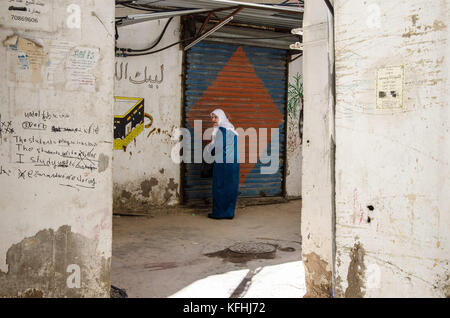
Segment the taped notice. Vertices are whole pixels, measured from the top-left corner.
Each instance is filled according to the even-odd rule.
[[[59,85],[65,86],[65,75],[64,68],[65,62],[68,58],[72,50],[76,47],[76,43],[65,41],[52,41],[48,48],[48,58],[46,74],[46,81],[47,87],[51,89],[55,89]]]
[[[376,109],[394,109],[403,108],[403,99],[404,77],[404,66],[391,66],[389,67],[381,68],[377,70],[376,95]]]
[[[66,84],[65,88],[68,90],[76,90],[95,91],[95,78],[93,71],[97,64],[99,55],[99,48],[95,48],[75,47],[71,52],[66,63]]]
[[[25,29],[47,31],[52,31],[52,25],[53,21],[52,17],[53,7],[53,0],[2,0],[0,3],[0,24],[21,29]]]
[[[27,87],[31,85],[35,85],[42,82],[42,77],[41,75],[42,67],[46,59],[45,53],[42,45],[36,40],[31,40],[20,37],[14,34],[2,43],[8,48],[7,53],[7,73],[8,85],[11,86]]]

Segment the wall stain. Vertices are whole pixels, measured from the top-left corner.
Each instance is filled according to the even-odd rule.
[[[99,173],[103,172],[108,168],[109,164],[109,157],[102,153],[99,155],[98,168]]]
[[[175,178],[163,178],[158,176],[150,177],[137,181],[137,183],[130,183],[122,185],[114,182],[113,189],[113,213],[124,212],[137,212],[150,213],[153,208],[164,207],[173,205],[175,198],[179,199],[180,195],[178,190],[179,184],[175,182]],[[162,168],[159,173],[163,174],[164,170]]]
[[[410,38],[411,36],[415,36],[424,35],[430,32],[433,32],[445,30],[447,27],[447,25],[441,21],[437,20],[434,21],[432,25],[427,25],[423,26],[423,32],[422,30],[422,26],[417,26],[417,23],[418,17],[416,17],[412,16],[413,28],[409,28],[409,31],[401,35],[405,38]]]
[[[43,291],[33,288],[29,288],[31,289],[28,289],[18,295],[21,298],[43,298],[44,296],[44,295]]]
[[[320,256],[313,252],[302,256],[306,270],[305,272],[306,276],[306,286],[307,292],[303,298],[328,298],[332,296],[332,275],[331,271],[327,271],[328,263],[320,258]]]
[[[53,298],[68,297],[109,297],[110,289],[110,258],[105,258],[97,253],[97,241],[88,238],[72,231],[70,225],[63,225],[56,231],[49,229],[42,230],[32,237],[25,238],[20,242],[11,246],[7,251],[6,258],[8,269],[7,273],[0,271],[0,297],[49,297]],[[79,265],[80,269],[80,288],[69,288],[66,281],[73,272],[67,272],[69,264]]]
[[[170,178],[169,180],[169,184],[167,186],[165,190],[164,197],[164,198],[166,202],[171,198],[173,194],[172,195],[171,191],[175,192],[178,197],[178,191],[177,193],[178,185],[178,184],[174,182],[174,178]]]
[[[412,22],[414,27],[415,25],[416,27],[416,24],[418,20],[419,19],[418,14],[415,14],[411,16]]]
[[[141,184],[142,195],[145,197],[149,197],[153,186],[157,185],[158,184],[158,180],[154,178],[149,179],[151,180],[144,180]]]
[[[130,199],[132,195],[132,193],[125,190],[122,190],[121,197],[128,199]]]
[[[351,250],[350,253],[350,259],[351,259],[348,270],[347,278],[348,286],[345,292],[345,298],[362,298],[366,294],[362,290],[364,283],[363,279],[365,271],[364,259],[365,251],[358,241]]]

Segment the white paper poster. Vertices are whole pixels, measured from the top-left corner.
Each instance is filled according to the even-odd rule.
[[[99,55],[99,49],[95,48],[77,47],[72,50],[66,62],[66,89],[69,90],[79,90],[79,89],[92,92],[95,91],[95,78],[93,71],[97,64]]]
[[[378,109],[397,109],[403,107],[403,97],[404,75],[404,66],[391,66],[389,67],[381,68],[377,70],[376,107]]]

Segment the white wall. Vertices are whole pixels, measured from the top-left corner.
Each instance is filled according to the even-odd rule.
[[[145,112],[153,117],[153,123],[150,128],[146,128],[123,150],[114,150],[114,210],[128,210],[141,211],[153,206],[162,206],[178,204],[180,199],[180,166],[171,160],[171,151],[176,142],[170,139],[175,129],[180,127],[181,121],[182,99],[182,52],[178,44],[168,49],[155,54],[136,57],[117,57],[116,62],[115,95],[120,96],[144,98],[145,106]],[[136,49],[149,47],[158,38],[168,19],[163,19],[120,27],[117,46]],[[159,49],[176,42],[180,40],[180,19],[175,17],[168,27],[161,41],[154,49]],[[147,76],[155,80],[156,75],[160,81],[163,74],[163,79],[161,83],[151,83],[133,84],[131,80],[142,80],[146,68]],[[119,110],[115,109],[115,115],[120,115]],[[123,71],[120,79],[120,64]],[[146,118],[145,125],[150,121]]]
[[[332,56],[333,48],[332,44],[333,38],[329,28],[329,13],[324,1],[308,0],[305,3],[305,12],[303,24],[304,32],[303,41],[304,45],[303,68],[304,90],[304,115],[302,177],[302,213],[301,224],[302,246],[302,256],[305,267],[307,293],[305,297],[329,297],[332,293],[333,247],[333,180],[334,176],[333,165],[333,126],[334,122],[331,90]]]
[[[9,20],[12,13],[6,8],[15,3],[4,1],[0,6],[0,38],[3,43],[0,47],[0,73],[4,75],[0,85],[0,115],[1,119],[0,148],[0,296],[73,297],[109,297],[109,275],[111,251],[112,181],[112,125],[114,58],[114,0],[90,1],[72,0],[68,1],[42,1],[44,7],[17,1],[16,6],[26,5],[33,13],[27,13],[29,20]],[[19,37],[4,41],[13,34]]]
[[[449,161],[450,154],[449,115],[449,98],[450,8],[447,1],[406,0],[393,2],[387,0],[351,1],[335,1],[336,23],[336,62],[337,84],[336,137],[336,242],[337,246],[336,269],[336,295],[351,297],[449,297],[450,220],[449,207],[450,180]],[[404,67],[404,79],[386,91],[395,90],[404,95],[399,100],[398,108],[376,107],[377,97],[387,79],[377,80],[377,72],[388,66]],[[386,79],[396,77],[395,73]]]
[[[287,160],[286,185],[286,195],[289,197],[300,197],[301,193],[302,155],[302,149],[303,141],[300,136],[299,126],[300,112],[303,106],[301,102],[290,110],[288,106],[287,125],[287,151],[286,156]],[[296,85],[295,77],[299,75],[302,76],[303,57],[300,57],[289,64],[288,77],[289,84]]]

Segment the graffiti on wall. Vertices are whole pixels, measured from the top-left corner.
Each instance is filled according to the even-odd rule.
[[[288,140],[287,142],[288,150],[293,151],[297,146],[302,144],[303,110],[303,88],[302,77],[298,72],[293,78],[293,82],[290,82],[288,86],[288,101],[287,105],[288,117]]]
[[[142,132],[144,128],[150,128],[153,123],[153,117],[144,111],[144,98],[134,97],[121,97],[115,96],[115,112],[119,114],[114,116],[114,149],[118,150],[121,149],[126,150],[126,146],[138,136]],[[144,126],[144,118],[148,118],[150,122]]]
[[[74,119],[72,115],[63,111],[51,111],[36,109],[31,109],[19,114],[13,118],[6,118],[0,114],[0,139],[10,142],[0,143],[0,147],[5,147],[1,150],[7,157],[9,153],[9,160],[3,160],[0,166],[0,178],[14,178],[22,182],[33,181],[40,182],[47,180],[62,186],[77,189],[95,189],[97,182],[97,172],[105,171],[108,158],[103,154],[97,152],[98,144],[95,140],[101,130],[96,122],[86,122],[82,124],[74,124]]]
[[[163,83],[164,79],[164,64],[160,65],[160,74],[159,78],[157,73],[153,77],[150,73],[148,76],[148,68],[146,65],[143,70],[139,70],[135,72],[130,72],[131,75],[128,76],[129,72],[128,67],[129,69],[129,63],[120,62],[120,64],[116,60],[115,67],[115,79],[118,81],[124,80],[128,80],[132,84],[139,85],[144,84],[148,84],[148,88],[159,88],[159,85]]]

